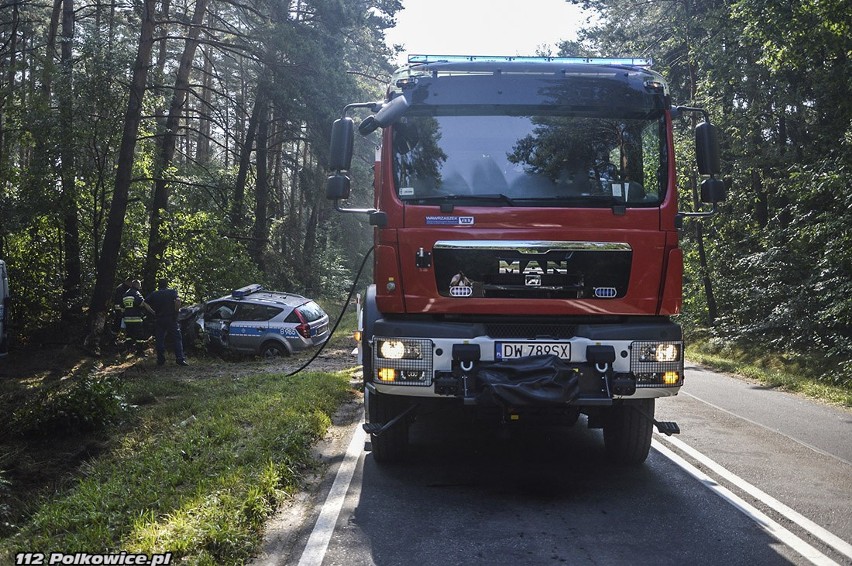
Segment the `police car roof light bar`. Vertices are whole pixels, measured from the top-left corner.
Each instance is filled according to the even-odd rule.
[[[236,299],[242,298],[251,294],[259,291],[263,289],[262,284],[251,284],[244,287],[237,289],[232,290],[231,296]]]

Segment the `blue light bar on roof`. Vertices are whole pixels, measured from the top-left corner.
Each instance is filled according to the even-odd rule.
[[[238,289],[234,289],[231,294],[232,297],[236,299],[242,298],[251,294],[259,291],[263,289],[262,285],[258,284],[252,284]]]
[[[408,58],[408,64],[413,64],[468,62],[510,62],[543,63],[586,64],[649,67],[653,64],[652,58],[621,58],[599,57],[543,57],[521,56],[483,56],[410,54]]]

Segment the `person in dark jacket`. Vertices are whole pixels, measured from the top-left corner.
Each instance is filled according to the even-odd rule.
[[[156,312],[155,332],[157,359],[157,365],[165,365],[165,342],[167,334],[172,334],[177,365],[188,366],[184,356],[181,332],[177,322],[177,316],[181,303],[176,290],[168,287],[168,281],[161,278],[158,282],[158,290],[150,294],[145,300]]]
[[[144,315],[146,310],[154,315],[154,310],[146,303],[141,292],[141,284],[139,280],[132,280],[129,288],[122,298],[123,314],[122,322],[123,322],[129,345],[134,348],[137,355],[144,356],[145,342],[148,338],[145,334],[144,327]]]

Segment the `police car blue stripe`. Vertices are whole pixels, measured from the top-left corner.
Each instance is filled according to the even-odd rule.
[[[230,335],[253,336],[259,336],[266,332],[266,329],[259,329],[255,327],[242,327],[230,325]]]

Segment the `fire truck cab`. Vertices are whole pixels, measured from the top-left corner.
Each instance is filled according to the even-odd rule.
[[[405,456],[409,425],[423,407],[449,403],[508,423],[543,418],[574,422],[584,413],[589,427],[603,429],[606,453],[616,463],[637,464],[647,459],[654,423],[665,433],[676,432],[676,424],[654,421],[655,398],[677,395],[684,379],[684,344],[680,326],[670,318],[680,312],[683,259],[677,236],[685,213],[678,212],[672,118],[682,112],[703,110],[673,107],[665,81],[646,60],[451,56],[414,56],[394,77],[383,102],[349,104],[333,130],[327,195],[340,211],[366,213],[375,227],[374,278],[363,303],[362,349],[367,418],[375,460],[392,462]],[[349,196],[355,121],[346,114],[359,107],[374,112],[357,126],[362,134],[383,128],[374,171],[374,209],[344,209],[338,203]],[[703,201],[714,205],[724,198],[716,130],[706,117],[695,132]]]

